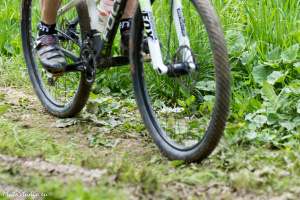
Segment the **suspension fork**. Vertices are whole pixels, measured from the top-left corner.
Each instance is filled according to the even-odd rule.
[[[170,66],[166,66],[163,62],[159,40],[156,32],[154,16],[152,11],[151,0],[139,0],[144,26],[152,62],[153,68],[161,74],[166,74],[170,71]],[[172,13],[176,29],[177,36],[180,46],[189,47],[184,49],[184,59],[183,57],[184,62],[188,63],[188,67],[191,69],[195,69],[195,65],[194,63],[192,54],[190,50],[190,42],[186,32],[185,22],[182,10],[181,0],[172,0]],[[176,68],[177,66],[176,64],[171,67]]]
[[[196,67],[191,50],[189,38],[186,30],[185,19],[183,13],[181,0],[172,0],[171,2],[173,3],[172,8],[172,12],[174,20],[177,37],[179,42],[179,46],[181,46],[188,47],[183,49],[183,60],[188,63],[189,63],[189,69],[190,67],[193,71]]]

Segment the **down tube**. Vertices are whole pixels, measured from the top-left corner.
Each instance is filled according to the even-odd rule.
[[[139,0],[144,26],[145,31],[147,38],[150,54],[152,62],[153,68],[161,74],[166,74],[168,71],[168,66],[164,65],[161,53],[161,49],[160,46],[155,27],[155,22],[152,10],[151,1],[149,0]]]

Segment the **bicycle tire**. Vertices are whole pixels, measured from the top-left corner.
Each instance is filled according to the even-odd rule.
[[[230,71],[228,59],[228,55],[225,40],[219,20],[213,7],[209,0],[191,0],[201,18],[206,30],[210,42],[210,46],[212,50],[216,80],[216,99],[210,121],[203,138],[195,145],[188,149],[181,149],[174,146],[168,138],[165,138],[165,134],[158,123],[155,114],[154,114],[145,83],[144,65],[142,55],[143,27],[142,17],[140,9],[138,9],[134,18],[131,39],[130,58],[132,67],[131,70],[136,101],[145,125],[152,138],[163,154],[172,160],[183,160],[187,162],[191,162],[200,161],[209,156],[218,144],[221,137],[222,137],[225,127],[229,111],[230,99]]]
[[[84,73],[81,73],[78,87],[75,93],[70,102],[63,105],[60,105],[54,101],[47,91],[43,85],[38,69],[37,65],[34,59],[33,50],[32,52],[33,46],[32,39],[32,25],[31,23],[32,15],[31,11],[32,7],[32,0],[22,0],[21,28],[21,32],[23,51],[27,67],[31,82],[35,92],[45,109],[51,114],[58,117],[63,118],[72,117],[81,111],[85,105],[88,99],[91,88],[91,84],[86,83]],[[83,2],[77,8],[77,12],[79,16],[80,27],[82,32],[89,32],[89,27],[85,24],[90,24],[85,21],[89,19],[84,17],[87,16],[87,9]]]

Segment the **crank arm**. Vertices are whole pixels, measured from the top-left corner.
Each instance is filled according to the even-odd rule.
[[[98,63],[96,64],[98,69],[105,69],[115,67],[127,65],[130,63],[129,60],[129,58],[125,56],[118,56],[114,57],[100,58],[100,60],[96,62]]]
[[[77,62],[77,63],[66,65],[65,69],[65,73],[74,72],[84,72],[86,69],[83,64],[85,63],[82,62]]]

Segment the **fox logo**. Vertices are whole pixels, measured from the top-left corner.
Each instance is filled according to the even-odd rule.
[[[156,40],[157,38],[155,30],[153,18],[152,13],[148,12],[142,12],[143,19],[145,32],[146,32],[147,37],[150,37],[151,39]]]

